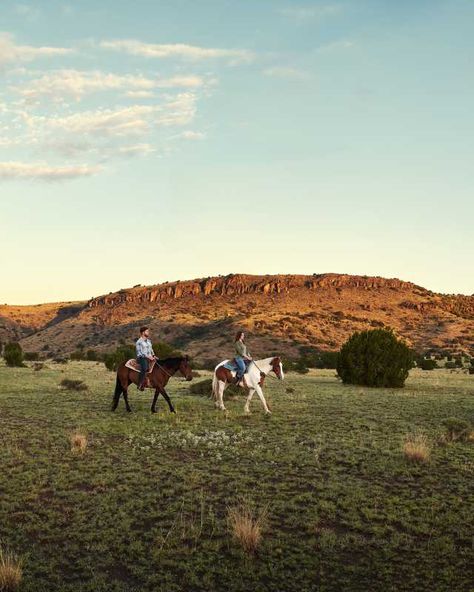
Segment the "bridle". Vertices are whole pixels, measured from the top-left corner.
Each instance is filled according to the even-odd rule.
[[[169,373],[161,364],[160,365],[158,361],[155,357],[155,365],[160,369],[170,378],[174,376],[175,374],[179,369],[179,367],[175,370],[173,374]]]
[[[273,370],[274,371],[272,367],[272,370],[270,372],[266,373],[262,371],[254,360],[252,358],[252,362],[256,367],[259,371],[261,375],[262,375],[266,378],[268,376],[276,380],[280,380],[277,376],[273,376],[273,375],[269,373]]]

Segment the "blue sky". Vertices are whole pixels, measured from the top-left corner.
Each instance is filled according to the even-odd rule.
[[[133,285],[230,273],[312,273],[335,272],[399,277],[437,291],[473,293],[473,207],[474,3],[468,0],[358,1],[155,1],[3,2],[0,8],[0,302],[19,303],[82,299]]]

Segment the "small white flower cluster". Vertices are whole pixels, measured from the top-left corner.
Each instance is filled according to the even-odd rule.
[[[160,449],[193,450],[201,452],[201,455],[212,455],[219,459],[225,454],[238,455],[239,449],[252,441],[250,435],[239,432],[235,432],[231,433],[224,430],[207,430],[197,433],[187,430],[174,430],[170,429],[143,435],[130,435],[128,441],[134,450],[145,451]]]

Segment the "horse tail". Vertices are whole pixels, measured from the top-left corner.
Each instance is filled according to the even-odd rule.
[[[118,396],[122,393],[123,389],[121,382],[120,383],[119,373],[117,372],[116,380],[116,384],[115,389],[114,396]]]
[[[215,400],[217,400],[218,396],[218,379],[216,374],[216,370],[214,370],[214,372],[212,382],[212,398]]]

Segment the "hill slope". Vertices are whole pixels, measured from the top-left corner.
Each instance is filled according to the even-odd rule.
[[[138,325],[149,324],[155,339],[169,342],[202,360],[220,358],[230,354],[234,332],[239,328],[248,332],[252,354],[258,356],[273,352],[296,356],[299,347],[311,345],[323,350],[337,350],[353,331],[374,327],[391,327],[417,349],[444,349],[474,354],[474,296],[437,294],[416,285],[396,279],[338,274],[257,276],[237,274],[120,290],[88,301],[31,307],[0,307],[0,332],[1,340],[8,334],[20,338],[25,351],[71,352],[80,344],[87,348],[108,349],[123,341],[131,343],[136,336]]]

